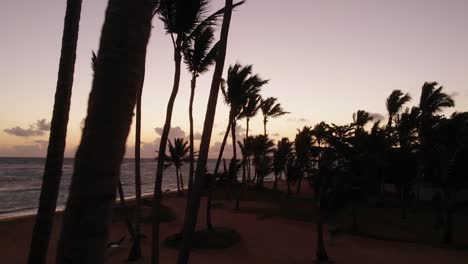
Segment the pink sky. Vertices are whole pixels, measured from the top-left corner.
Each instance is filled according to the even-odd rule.
[[[359,109],[385,115],[385,99],[392,90],[399,89],[409,92],[415,99],[410,103],[416,105],[421,85],[426,81],[439,81],[447,92],[455,97],[457,111],[468,111],[468,15],[468,0],[319,0],[265,1],[251,0],[235,12],[232,22],[226,63],[232,64],[238,61],[244,64],[253,64],[255,73],[271,80],[261,93],[265,96],[275,96],[290,114],[268,122],[269,133],[293,138],[297,128],[323,121],[343,124],[351,121],[352,113]],[[44,156],[48,137],[48,131],[39,131],[36,121],[51,118],[66,1],[52,0],[36,1],[16,0],[0,2],[0,33],[2,37],[0,52],[0,85],[2,93],[0,100],[0,156]],[[154,19],[154,28],[149,46],[143,104],[143,126],[144,156],[153,156],[154,142],[158,137],[155,128],[162,127],[167,103],[172,84],[173,69],[171,44],[159,21]],[[80,122],[84,117],[92,79],[90,64],[91,51],[97,49],[106,0],[83,1],[67,147],[67,156],[73,156],[80,137]],[[174,136],[183,136],[188,130],[189,73],[183,72],[180,91],[176,102],[173,122]],[[195,130],[201,132],[212,72],[200,78],[195,101]],[[227,107],[219,100],[213,142],[221,141],[227,120]],[[252,134],[262,133],[262,124],[260,118],[251,122]],[[220,7],[224,1],[216,0],[212,6]],[[132,131],[128,145],[132,146],[133,136]]]

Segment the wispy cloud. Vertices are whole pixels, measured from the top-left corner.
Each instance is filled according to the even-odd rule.
[[[23,128],[18,126],[10,128],[4,129],[4,132],[11,135],[21,137],[28,137],[41,136],[45,134],[45,132],[50,130],[50,122],[47,122],[46,119],[40,119],[35,122],[35,123],[30,125],[29,128]]]

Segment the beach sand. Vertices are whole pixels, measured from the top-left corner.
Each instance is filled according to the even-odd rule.
[[[221,227],[227,227],[235,229],[241,234],[241,242],[231,248],[211,250],[193,250],[191,256],[190,263],[200,264],[219,263],[229,264],[250,263],[306,264],[314,263],[316,244],[316,227],[314,223],[304,222],[273,217],[259,217],[254,210],[272,205],[264,201],[241,201],[241,212],[232,211],[234,201],[223,201],[223,208],[213,208],[213,225]],[[325,237],[327,250],[330,257],[335,263],[351,264],[355,263],[364,264],[411,264],[421,263],[428,264],[468,264],[468,251],[459,251],[442,249],[418,244],[392,242],[345,235],[335,237],[331,243],[327,232]],[[34,218],[34,216],[5,220],[1,220],[0,225],[0,262],[9,264],[26,263]],[[180,197],[172,193],[169,198],[164,199],[164,204],[174,209],[177,215],[176,220],[168,223],[161,223],[161,240],[179,231],[183,222],[183,214],[186,202],[185,197]],[[108,249],[106,263],[125,263],[131,244],[130,240],[126,239],[120,248]],[[53,263],[62,218],[61,213],[57,213],[50,246],[49,263]],[[144,263],[150,263],[151,225],[147,223],[142,226],[142,230],[148,237],[142,241],[144,258]],[[177,251],[161,245],[161,263],[176,263]],[[117,240],[126,235],[126,228],[123,222],[116,222],[111,225],[111,240]],[[205,223],[204,210],[204,198],[203,200],[197,227],[203,228]],[[310,191],[304,183],[304,191]]]

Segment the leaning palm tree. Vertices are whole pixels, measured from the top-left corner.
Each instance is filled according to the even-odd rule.
[[[210,0],[192,0],[188,1],[174,0],[161,0],[158,11],[160,19],[163,21],[166,31],[171,37],[174,50],[174,60],[175,66],[174,79],[172,91],[168,102],[165,121],[163,129],[158,153],[165,153],[169,134],[171,126],[172,114],[175,101],[178,92],[180,80],[182,55],[184,50],[188,48],[196,35],[207,27],[215,25],[219,17],[224,11],[220,10],[208,16]],[[164,155],[159,155],[157,164],[156,175],[153,199],[154,207],[153,205],[152,254],[152,262],[155,263],[159,262],[159,216],[161,204],[162,184],[164,165]]]
[[[204,125],[195,175],[193,185],[189,195],[184,222],[182,241],[177,260],[177,264],[187,264],[189,259],[191,246],[197,221],[198,212],[200,205],[200,200],[205,179],[206,166],[215,116],[220,84],[221,84],[226,54],[229,30],[233,7],[233,0],[226,0],[224,9],[224,13],[220,36],[219,47],[209,95]],[[237,6],[243,4],[244,0],[236,4]]]
[[[195,157],[194,156],[193,107],[194,97],[196,85],[197,77],[202,74],[207,72],[210,66],[214,64],[219,47],[219,41],[210,48],[214,41],[214,29],[211,27],[207,27],[202,30],[195,33],[193,40],[187,48],[183,51],[184,57],[184,61],[186,64],[188,69],[192,75],[189,108],[189,112],[190,130],[189,134],[190,146],[190,155],[189,178],[188,186],[190,191],[193,182],[194,166]]]
[[[280,104],[276,103],[277,99],[273,97],[269,97],[265,99],[266,100],[261,99],[260,109],[261,109],[263,115],[264,135],[267,136],[267,132],[266,127],[268,120],[269,117],[275,118],[290,113],[285,111],[284,111]]]
[[[28,263],[46,263],[48,249],[51,231],[53,224],[62,171],[69,113],[75,63],[82,0],[68,0],[65,15],[60,60],[53,113],[51,123],[51,128],[42,185],[37,214],[31,240],[30,250]]]
[[[368,123],[373,120],[373,117],[367,112],[363,110],[359,110],[355,113],[353,113],[353,122],[352,124],[355,128],[355,134],[365,133],[364,132],[364,126]]]
[[[233,159],[237,159],[236,146],[236,134],[235,130],[237,122],[243,108],[248,103],[249,98],[259,93],[261,87],[269,81],[267,80],[263,80],[257,75],[252,75],[252,65],[242,66],[237,63],[235,65],[229,67],[227,81],[222,82],[221,90],[223,94],[225,102],[230,108],[227,128],[223,140],[217,162],[215,168],[215,174],[219,168],[220,161],[221,161],[228,134],[231,132],[233,147]]]
[[[87,115],[80,144],[76,153],[74,169],[58,244],[56,263],[103,263],[105,256],[105,247],[108,240],[112,208],[115,200],[117,184],[125,149],[125,145],[131,124],[137,93],[142,87],[144,78],[146,49],[150,34],[153,9],[153,3],[144,0],[128,1],[109,0],[105,20],[102,31],[95,74],[89,99]]]
[[[181,194],[181,186],[183,190],[183,179],[180,170],[183,164],[190,161],[190,157],[189,152],[190,152],[190,148],[187,141],[182,138],[174,138],[173,143],[169,140],[169,155],[165,155],[165,168],[169,168],[170,166],[174,166],[176,171],[176,178],[178,193]]]
[[[386,107],[388,114],[388,118],[387,129],[391,129],[394,118],[401,110],[404,104],[405,104],[411,100],[411,96],[407,93],[405,94],[400,90],[394,90],[389,96],[386,101]]]
[[[436,115],[440,112],[445,108],[450,107],[454,107],[454,100],[450,96],[443,92],[442,93],[443,86],[438,86],[437,82],[427,82],[423,84],[419,105],[419,107],[421,114],[420,118],[421,126],[419,133],[421,138],[421,143],[425,142],[425,138],[432,128],[435,122]]]

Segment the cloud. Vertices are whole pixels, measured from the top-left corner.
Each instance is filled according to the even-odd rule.
[[[290,118],[285,121],[290,122],[305,123],[306,123],[310,121],[309,119],[305,118]]]
[[[44,132],[40,130],[35,130],[35,129],[31,127],[27,129],[22,128],[18,126],[15,127],[7,129],[4,129],[4,132],[11,135],[21,137],[25,137],[40,136],[44,135]]]
[[[35,126],[37,130],[42,131],[50,131],[51,124],[49,123],[51,122],[47,122],[46,119],[40,119],[42,120],[37,120]]]
[[[46,119],[40,119],[35,122],[35,123],[30,125],[29,128],[23,128],[18,126],[11,128],[4,129],[4,132],[11,135],[21,137],[31,137],[40,136],[44,135],[46,131],[50,131],[50,122],[47,122]]]
[[[381,121],[387,118],[382,114],[378,113],[370,113],[370,115],[373,119],[374,122]]]

